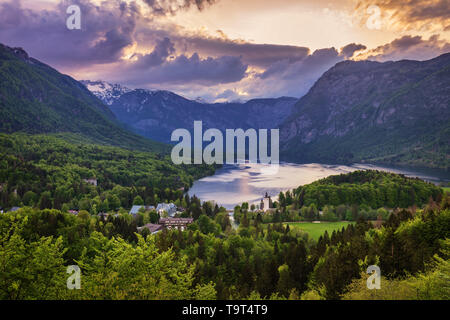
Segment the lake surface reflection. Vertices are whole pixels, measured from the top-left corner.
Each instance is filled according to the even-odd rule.
[[[264,165],[251,163],[239,165],[226,165],[222,168],[216,171],[215,175],[201,179],[196,181],[188,192],[190,196],[195,195],[203,201],[213,200],[228,209],[233,209],[235,205],[241,204],[243,202],[255,203],[260,201],[262,197],[266,192],[275,199],[279,192],[295,188],[301,185],[307,184],[322,178],[332,175],[364,169],[374,169],[388,171],[396,173],[401,173],[411,177],[418,177],[425,180],[436,183],[443,181],[449,181],[445,174],[411,171],[408,169],[399,169],[376,166],[372,165],[358,164],[347,166],[343,165],[305,164],[281,163],[277,174],[272,174],[266,173],[261,169]]]

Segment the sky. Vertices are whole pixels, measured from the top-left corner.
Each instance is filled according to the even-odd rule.
[[[135,88],[170,90],[188,98],[216,102],[287,96],[302,97],[320,76],[337,63],[347,59],[383,61],[407,59],[426,60],[450,51],[450,0],[209,0],[16,0],[0,0],[0,43],[13,47],[22,47],[33,57],[78,80],[102,80]],[[79,5],[81,29],[68,30],[66,23],[71,14],[66,11],[70,5]]]

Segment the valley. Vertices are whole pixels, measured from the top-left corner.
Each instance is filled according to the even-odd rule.
[[[450,230],[450,198],[448,188],[448,161],[448,54],[426,62],[401,62],[403,73],[393,64],[344,62],[327,71],[306,95],[300,99],[287,97],[212,104],[186,99],[170,91],[137,89],[96,81],[79,82],[32,58],[22,49],[0,45],[0,241],[0,299],[111,300],[161,300],[256,299],[334,300],[365,297],[365,270],[368,265],[379,265],[386,277],[382,282],[391,290],[379,292],[378,298],[386,299],[395,294],[404,299],[449,299],[446,287]],[[176,128],[191,130],[194,120],[202,120],[207,128],[281,129],[282,160],[291,159],[296,162],[281,162],[277,174],[266,174],[260,164],[248,163],[221,167],[217,163],[176,164],[171,158],[167,139]],[[82,269],[82,290],[66,290],[67,265]],[[365,90],[357,86],[365,76],[371,77],[373,88]],[[379,79],[379,75],[389,71],[390,83]],[[419,165],[433,170],[434,174],[418,169]],[[410,169],[401,169],[393,165],[408,164]],[[422,104],[418,102],[425,97],[435,97]],[[371,164],[388,163],[393,167]],[[380,96],[390,97],[378,103]]]

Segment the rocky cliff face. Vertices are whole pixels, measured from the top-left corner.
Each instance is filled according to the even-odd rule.
[[[404,61],[379,63],[370,61],[347,61],[339,63],[324,74],[315,84],[307,94],[298,101],[291,116],[283,123],[280,135],[284,159],[299,161],[342,162],[367,161],[409,165],[419,165],[449,168],[450,112],[450,54],[445,54],[434,59],[426,61]]]

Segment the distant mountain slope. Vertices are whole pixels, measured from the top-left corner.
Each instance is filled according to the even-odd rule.
[[[292,111],[292,107],[298,99],[289,97],[250,100],[245,103],[221,103],[209,104],[184,98],[170,91],[158,90],[146,90],[142,89],[130,90],[120,86],[98,81],[82,81],[93,93],[107,104],[118,119],[137,132],[147,137],[164,142],[169,142],[172,131],[178,128],[192,129],[194,120],[203,120],[204,128],[216,128],[222,130],[240,128],[253,128],[257,129],[264,128],[277,128]]]
[[[396,62],[348,61],[339,63],[325,73],[296,105],[293,113],[282,125],[280,136],[282,144],[282,158],[300,162],[350,162],[363,161],[404,165],[450,168],[450,52],[428,61],[412,61],[404,60]]]
[[[118,124],[113,113],[83,85],[67,75],[63,75],[54,69],[32,58],[21,48],[11,48],[0,44],[0,132],[13,133],[11,132],[42,133],[69,132],[82,134],[88,139],[96,142],[126,147],[134,147],[149,150],[165,150],[164,146],[150,141],[127,131]]]

